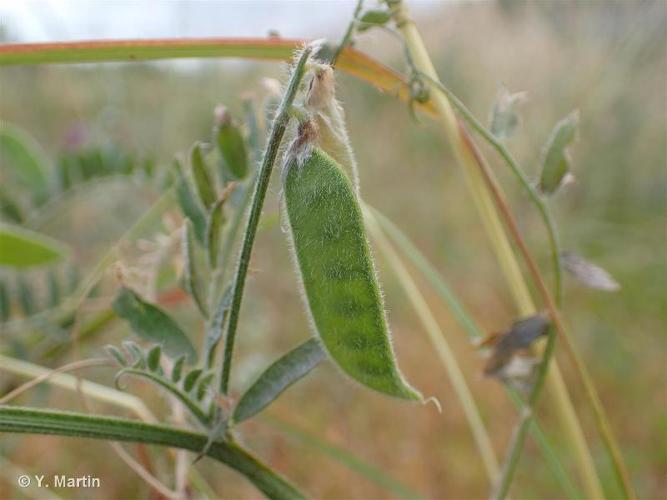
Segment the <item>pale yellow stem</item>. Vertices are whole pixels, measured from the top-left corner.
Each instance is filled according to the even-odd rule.
[[[518,263],[500,220],[487,187],[476,164],[476,160],[464,146],[455,113],[444,93],[434,86],[430,85],[431,99],[457,161],[463,168],[467,183],[479,212],[485,229],[492,243],[500,266],[507,280],[519,314],[523,316],[534,314],[536,309]],[[589,498],[594,499],[603,498],[603,493],[590,451],[558,365],[554,361],[549,368],[546,389],[576,457],[578,470]],[[396,23],[402,33],[416,68],[436,81],[440,80],[414,22],[410,18],[406,7],[401,1],[396,10]],[[537,348],[544,349],[543,343]]]
[[[499,468],[491,440],[487,432],[480,413],[454,354],[427,303],[410,274],[391,244],[382,232],[374,216],[369,210],[365,209],[366,226],[379,249],[388,262],[403,288],[439,357],[446,370],[466,417],[491,484],[499,474]]]

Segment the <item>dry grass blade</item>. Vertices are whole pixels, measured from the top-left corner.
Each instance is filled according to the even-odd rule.
[[[446,370],[464,411],[483,462],[490,482],[493,483],[499,474],[499,469],[493,446],[476,403],[471,393],[464,376],[453,352],[419,289],[391,244],[382,232],[373,215],[369,210],[365,210],[364,214],[367,226],[381,253],[387,260],[405,292],[420,320],[442,363]]]

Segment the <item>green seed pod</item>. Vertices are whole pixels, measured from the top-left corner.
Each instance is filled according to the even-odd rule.
[[[579,123],[579,115],[578,111],[574,111],[556,124],[547,143],[543,153],[542,168],[539,185],[541,191],[546,195],[550,195],[557,191],[566,182],[571,169],[571,161],[568,152],[568,147],[575,140]]]
[[[382,298],[363,223],[359,200],[349,179],[335,160],[317,148],[301,147],[301,152],[294,153],[307,139],[299,138],[295,143],[285,165],[284,178],[284,196],[294,250],[307,305],[315,330],[319,335],[326,350],[341,369],[354,379],[366,386],[388,395],[413,400],[422,400],[422,396],[405,381],[398,368],[392,347]]]
[[[240,129],[232,123],[231,117],[224,107],[218,107],[216,110],[216,126],[214,131],[215,141],[217,145],[223,161],[223,175],[225,179],[230,179],[235,180],[242,179],[248,174],[248,157],[243,136]]]

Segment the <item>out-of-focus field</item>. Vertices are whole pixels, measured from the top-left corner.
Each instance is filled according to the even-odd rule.
[[[641,498],[660,498],[667,489],[667,426],[665,390],[667,311],[666,263],[667,115],[667,8],[664,3],[534,2],[506,10],[495,4],[446,5],[429,19],[418,20],[444,82],[481,118],[487,118],[499,81],[529,97],[521,107],[523,122],[509,145],[531,177],[535,176],[541,148],[555,122],[577,108],[581,113],[580,135],[572,150],[577,182],[551,200],[564,245],[607,268],[623,286],[617,294],[592,291],[566,279],[564,315],[598,388]],[[122,65],[11,67],[0,70],[0,117],[30,131],[54,158],[76,130],[88,145],[116,144],[126,151],[155,158],[166,168],[176,152],[185,152],[196,139],[208,139],[214,105],[224,103],[240,115],[240,93],[259,92],[261,77],[282,77],[280,66],[266,63],[207,62],[196,70],[160,65]],[[436,264],[484,330],[502,330],[515,318],[512,301],[465,186],[465,181],[438,129],[425,115],[413,120],[405,104],[345,75],[337,83],[359,163],[363,198],[389,215]],[[419,389],[441,400],[443,413],[381,397],[344,380],[331,366],[324,366],[286,393],[268,412],[325,438],[391,474],[428,497],[478,499],[488,495],[488,483],[465,420],[444,371],[419,322],[385,262],[378,260],[396,346],[403,370]],[[278,182],[273,182],[263,215],[270,223],[259,234],[242,314],[234,390],[239,391],[273,358],[309,335],[285,238],[278,222]],[[102,183],[93,191],[53,205],[34,226],[71,244],[85,272],[155,198],[155,192],[134,186]],[[0,445],[2,459],[39,474],[63,473],[92,474],[103,479],[97,498],[130,498],[148,495],[146,485],[125,466],[106,443],[50,437],[3,436]],[[316,498],[386,498],[391,495],[312,448],[289,438],[260,418],[242,427],[242,440]],[[426,282],[420,282],[441,327],[452,344],[486,420],[498,454],[502,456],[518,415],[499,384],[481,376],[483,360]],[[485,150],[511,199],[521,227],[545,271],[549,265],[545,234],[535,211],[493,151]],[[557,498],[562,495],[534,444],[529,441],[516,478],[515,498]],[[592,424],[591,412],[567,358],[558,356],[605,483],[613,484],[604,450]],[[214,489],[226,498],[257,498],[259,493],[230,471],[205,461],[197,466]],[[56,389],[37,389],[16,403],[82,410],[80,398]],[[392,37],[380,33],[361,40],[359,47],[401,70],[400,48]],[[119,323],[69,353],[67,360],[100,355],[103,344],[120,342],[127,334],[126,325]],[[545,403],[540,414],[544,425],[572,472],[559,427]],[[166,406],[151,388],[132,381],[130,390],[144,395],[157,411]],[[0,480],[0,497],[18,494],[7,473]],[[110,370],[96,370],[85,375],[106,384],[113,382]],[[110,275],[98,301],[110,300],[115,288]],[[135,251],[128,251],[126,266],[138,265]],[[178,319],[187,325],[189,303]],[[0,339],[3,351],[9,352],[9,339]],[[115,411],[96,404],[96,411]]]

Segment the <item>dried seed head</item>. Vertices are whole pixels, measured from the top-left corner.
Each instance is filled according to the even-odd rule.
[[[512,362],[516,354],[520,353],[528,349],[535,340],[542,336],[547,334],[550,324],[548,317],[543,312],[535,315],[516,321],[509,330],[501,334],[495,334],[484,344],[493,346],[493,352],[484,369],[484,374],[488,376],[502,377],[503,369]]]
[[[316,141],[318,134],[319,130],[317,125],[315,121],[309,120],[300,123],[298,127],[297,140],[298,144],[302,146],[308,143],[312,143]]]
[[[310,84],[306,101],[306,106],[313,110],[319,110],[327,108],[333,102],[335,94],[335,81],[333,69],[327,65],[318,65],[313,72],[313,77]]]
[[[303,162],[309,155],[317,141],[319,133],[319,128],[316,122],[312,120],[306,120],[299,123],[296,136],[292,143],[291,143],[286,155],[285,166],[293,160],[296,160],[297,165],[301,165]]]

